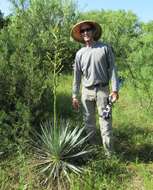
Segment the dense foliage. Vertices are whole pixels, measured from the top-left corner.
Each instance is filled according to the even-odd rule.
[[[149,118],[148,123],[150,123],[150,116],[153,112],[153,82],[152,78],[153,68],[153,56],[152,52],[153,46],[153,21],[146,23],[141,22],[133,12],[121,10],[117,11],[104,11],[106,10],[84,12],[80,13],[77,9],[76,0],[11,0],[14,12],[5,19],[0,11],[0,107],[0,156],[13,154],[6,154],[14,151],[20,144],[23,149],[25,143],[29,137],[29,132],[34,128],[39,128],[41,122],[53,116],[55,112],[61,116],[72,117],[71,98],[71,94],[70,89],[65,89],[72,79],[69,75],[59,94],[55,92],[58,86],[58,82],[54,74],[55,69],[61,75],[60,79],[65,76],[63,73],[72,72],[72,66],[75,54],[80,45],[70,39],[70,31],[72,26],[78,21],[85,19],[95,20],[101,24],[102,28],[102,35],[101,40],[111,45],[114,51],[119,74],[123,78],[124,84],[123,103],[120,108],[117,108],[117,113],[121,113],[120,125],[127,127],[122,119],[126,119],[128,114],[134,113],[135,122],[137,121],[139,116],[142,118],[142,114],[146,114],[144,118]],[[56,107],[55,102],[52,100],[56,98],[61,100],[61,104]],[[150,143],[152,136],[148,136],[148,142]],[[78,118],[80,116],[79,113],[75,119],[80,122]],[[131,135],[126,134],[122,135],[131,138]],[[124,108],[127,110],[124,118]],[[149,148],[149,155],[153,156]],[[100,175],[95,173],[89,176]],[[125,100],[131,100],[131,104]],[[134,107],[138,110],[134,112]],[[136,125],[140,125],[143,120]],[[103,182],[109,181],[107,178]],[[91,184],[93,180],[89,179]],[[138,140],[134,141],[138,144]]]
[[[53,102],[52,98],[53,80],[53,62],[50,62],[50,58],[52,61],[57,53],[55,48],[61,48],[61,55],[63,55],[62,64],[65,65],[65,70],[72,65],[73,45],[71,45],[69,34],[70,28],[72,24],[77,19],[77,11],[75,11],[75,4],[70,1],[63,2],[65,1],[39,0],[28,1],[12,1],[14,6],[14,15],[10,16],[10,24],[2,29],[0,35],[0,93],[0,107],[1,135],[2,133],[1,143],[5,144],[6,139],[15,142],[21,138],[22,139],[28,135],[28,130],[32,125],[37,126],[39,122],[48,118],[51,111]],[[58,35],[58,45],[54,34]]]

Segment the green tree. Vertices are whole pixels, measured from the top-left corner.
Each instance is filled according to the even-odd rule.
[[[132,77],[131,75],[130,79],[135,85],[138,98],[139,97],[142,108],[146,108],[153,111],[152,109],[153,97],[152,99],[153,87],[153,79],[152,75],[153,71],[153,57],[152,53],[153,43],[153,36],[152,34],[153,22],[149,22],[151,23],[142,23],[142,27],[141,32],[139,36],[136,40],[131,43],[131,47],[132,51],[127,60],[130,66],[131,71],[132,73]]]
[[[3,28],[4,24],[4,20],[2,12],[0,10],[0,29]]]
[[[2,13],[0,9],[0,30],[5,26],[7,26],[8,25],[10,21],[9,16],[8,17],[4,17],[3,13]]]
[[[50,116],[53,109],[53,69],[52,71],[54,58],[56,54],[55,44],[62,49],[61,55],[63,55],[61,62],[64,65],[71,65],[72,56],[71,52],[73,48],[69,39],[69,31],[67,31],[77,17],[77,12],[75,8],[75,4],[71,1],[33,0],[29,1],[23,0],[13,0],[12,2],[14,6],[14,13],[10,18],[10,24],[1,30],[0,37],[0,46],[1,50],[0,55],[0,91],[3,93],[0,93],[1,129],[1,133],[8,139],[16,142],[21,139],[28,136],[28,133],[32,125],[37,126],[42,120],[46,120]],[[52,29],[58,27],[58,43],[52,34]],[[48,54],[51,60],[50,62],[47,58]]]

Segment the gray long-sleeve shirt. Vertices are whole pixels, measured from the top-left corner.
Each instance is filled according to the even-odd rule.
[[[114,56],[110,47],[107,45],[100,42],[96,42],[91,46],[93,47],[84,47],[79,50],[76,54],[74,66],[74,71],[73,88],[72,97],[77,97],[80,88],[81,80],[82,78],[82,85],[85,87],[89,87],[100,83],[105,84],[109,84],[110,80],[112,84],[112,91],[118,91],[118,81],[116,69],[114,60]]]

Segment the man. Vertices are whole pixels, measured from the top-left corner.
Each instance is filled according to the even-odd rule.
[[[117,74],[114,62],[114,58],[112,50],[109,46],[97,40],[101,37],[102,30],[100,25],[96,22],[88,20],[85,20],[74,25],[71,31],[71,35],[75,41],[85,44],[76,54],[74,68],[73,92],[72,95],[72,104],[75,109],[79,109],[80,103],[78,98],[81,81],[82,79],[82,102],[84,113],[84,120],[87,133],[91,133],[92,134],[90,139],[91,143],[95,143],[96,121],[96,106],[98,111],[100,128],[102,140],[106,155],[110,156],[113,150],[112,147],[112,121],[111,117],[108,119],[104,119],[102,114],[104,109],[108,102],[107,101],[110,94],[114,103],[118,98],[118,83]],[[109,84],[111,80],[111,86],[112,93],[109,92]]]

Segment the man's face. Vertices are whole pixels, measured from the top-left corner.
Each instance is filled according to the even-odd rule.
[[[84,41],[87,42],[94,40],[93,39],[93,28],[89,25],[87,24],[83,24],[80,28],[80,34]]]

